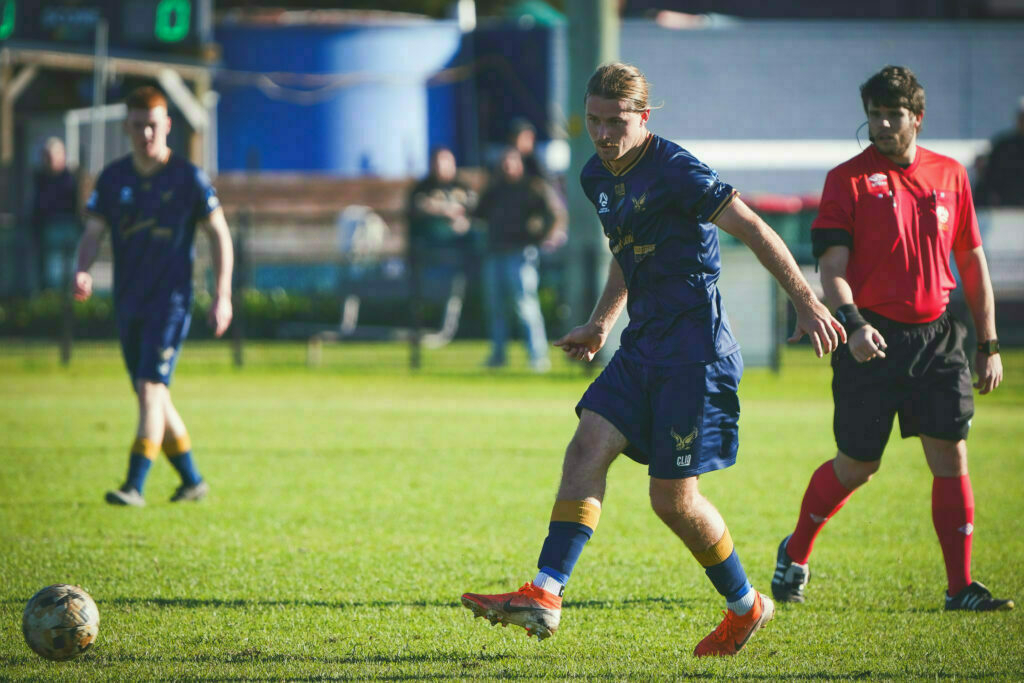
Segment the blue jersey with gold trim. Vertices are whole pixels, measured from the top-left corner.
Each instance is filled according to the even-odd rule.
[[[192,271],[194,259],[194,237],[197,223],[221,206],[209,179],[203,171],[184,159],[172,154],[166,163],[152,175],[144,176],[137,171],[130,155],[113,162],[103,170],[87,203],[86,210],[102,218],[110,229],[114,260],[114,301],[118,315],[140,314],[149,311],[163,311],[171,301],[190,303],[192,294]]]
[[[736,195],[735,189],[718,179],[718,175],[679,145],[651,133],[644,143],[640,154],[632,164],[615,174],[596,154],[586,163],[580,177],[584,192],[594,204],[612,252],[622,270],[628,290],[627,309],[630,321],[621,338],[621,352],[637,362],[655,365],[675,365],[712,362],[736,351],[739,347],[731,331],[717,285],[721,267],[717,228],[712,222]]]

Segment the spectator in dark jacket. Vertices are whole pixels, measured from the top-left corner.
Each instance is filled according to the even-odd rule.
[[[986,206],[1024,206],[1024,97],[1021,97],[1017,114],[1016,128],[996,138],[993,142],[992,149],[982,168],[976,187],[976,204]]]
[[[44,144],[40,154],[41,166],[33,173],[33,192],[30,228],[30,239],[33,266],[38,287],[43,288],[52,283],[48,282],[46,261],[48,251],[52,249],[57,241],[64,240],[71,249],[78,238],[80,231],[78,216],[78,181],[75,175],[67,168],[65,146],[59,138],[51,137]]]
[[[535,371],[544,372],[550,368],[547,339],[538,298],[538,246],[558,231],[565,220],[564,211],[548,185],[542,179],[525,175],[522,156],[517,149],[510,147],[504,151],[492,180],[482,195],[476,214],[487,224],[487,247],[484,265],[484,280],[492,346],[487,365],[495,368],[506,364],[507,315],[506,302],[513,302],[515,312],[523,326],[530,365]]]

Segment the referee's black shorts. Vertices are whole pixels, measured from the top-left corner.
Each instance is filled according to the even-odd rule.
[[[892,429],[893,417],[898,414],[902,438],[923,435],[950,441],[966,439],[974,412],[971,375],[963,346],[967,332],[965,326],[946,312],[930,323],[910,324],[894,321],[862,308],[863,317],[881,333],[887,345],[885,358],[877,358],[865,363],[857,363],[844,343],[832,356],[834,412],[834,433],[838,449],[855,460],[874,461],[881,457]]]

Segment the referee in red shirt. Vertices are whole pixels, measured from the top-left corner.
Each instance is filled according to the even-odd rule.
[[[902,438],[919,436],[932,476],[932,517],[944,557],[948,582],[944,609],[984,611],[1012,609],[1013,600],[997,599],[970,575],[974,504],[967,463],[966,439],[974,411],[970,370],[963,347],[967,328],[946,311],[950,292],[956,285],[948,260],[953,251],[979,341],[976,358],[979,394],[987,394],[1001,383],[1003,372],[996,332],[993,294],[966,171],[960,163],[916,145],[925,110],[925,92],[910,69],[888,65],[860,87],[872,145],[828,173],[812,238],[826,300],[846,327],[849,343],[833,354],[834,432],[839,452],[815,471],[806,490],[795,530],[780,543],[771,590],[778,601],[803,602],[814,538],[851,495],[876,472],[897,414]]]

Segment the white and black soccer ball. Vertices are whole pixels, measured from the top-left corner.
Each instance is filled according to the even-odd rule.
[[[28,601],[23,614],[23,632],[26,643],[34,652],[47,659],[58,661],[73,659],[88,650],[98,637],[99,613],[94,600],[80,587],[64,584],[58,584],[45,587],[39,591]]]

